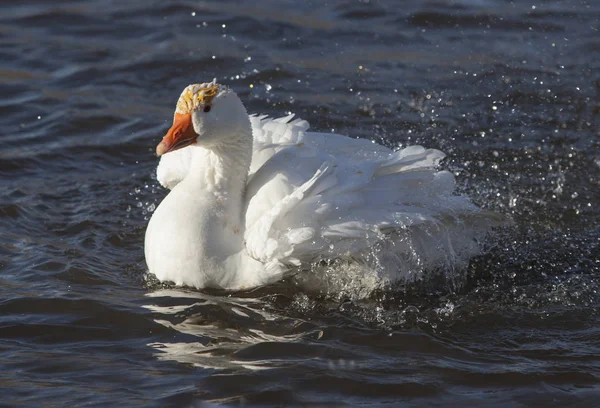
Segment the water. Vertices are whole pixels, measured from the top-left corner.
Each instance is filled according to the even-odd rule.
[[[3,2],[0,20],[0,386],[3,406],[201,406],[205,401],[233,406],[595,406],[600,393],[600,227],[600,5],[593,1],[526,1],[476,0],[415,2],[359,1],[152,2],[98,0],[81,2]],[[143,258],[143,235],[148,216],[166,192],[154,181],[154,148],[168,127],[177,97],[185,85],[215,78],[237,90],[250,111],[280,115],[292,111],[311,122],[312,128],[366,138],[394,147],[418,143],[448,152],[445,165],[457,174],[460,188],[483,207],[511,215],[516,224],[488,244],[488,254],[474,259],[459,280],[415,284],[361,298],[342,294],[306,293],[285,282],[269,288],[234,294],[164,287],[147,276]]]

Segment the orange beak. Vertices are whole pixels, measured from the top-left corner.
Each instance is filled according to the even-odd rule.
[[[166,153],[177,150],[195,143],[198,136],[195,132],[192,123],[192,118],[191,113],[183,114],[175,113],[174,123],[162,140],[156,147],[156,154],[160,156]]]

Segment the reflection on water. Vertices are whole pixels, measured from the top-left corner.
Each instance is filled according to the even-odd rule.
[[[168,289],[149,292],[147,296],[153,303],[142,306],[153,312],[155,322],[175,330],[183,336],[176,336],[179,341],[154,343],[148,344],[157,350],[159,358],[193,364],[206,368],[220,369],[238,367],[254,370],[275,368],[274,361],[249,358],[237,360],[236,353],[252,345],[270,342],[279,344],[296,341],[300,339],[320,336],[316,329],[306,331],[307,323],[299,319],[286,317],[268,310],[268,304],[260,299],[212,296],[198,292]]]

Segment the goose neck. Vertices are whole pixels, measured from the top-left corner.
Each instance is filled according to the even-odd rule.
[[[215,148],[209,149],[197,146],[194,146],[190,171],[188,175],[189,181],[205,191],[214,193],[218,195],[237,196],[242,196],[246,184],[251,158],[251,150],[249,153],[244,149],[231,147],[227,148]]]

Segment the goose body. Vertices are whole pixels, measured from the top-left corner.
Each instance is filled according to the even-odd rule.
[[[454,194],[454,177],[450,172],[436,170],[444,153],[417,145],[394,151],[366,140],[308,131],[308,123],[290,116],[277,119],[248,115],[236,93],[214,82],[187,86],[179,99],[173,126],[157,147],[157,153],[162,156],[157,171],[158,182],[172,190],[154,212],[146,231],[145,252],[148,269],[160,280],[198,288],[213,287],[233,290],[250,288],[276,282],[286,274],[323,260],[343,259],[377,268],[386,280],[401,279],[416,270],[457,265],[478,253],[477,239],[500,220],[476,207],[467,197]]]

